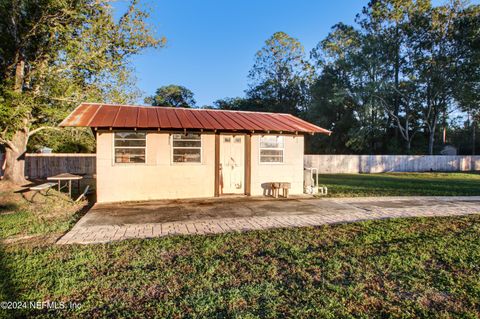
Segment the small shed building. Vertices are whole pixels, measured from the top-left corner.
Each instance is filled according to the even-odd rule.
[[[61,127],[90,127],[94,131],[96,142],[97,202],[104,202],[211,197],[232,194],[241,194],[251,196],[264,195],[269,192],[269,182],[285,182],[291,185],[290,194],[303,194],[303,175],[304,134],[331,134],[327,130],[288,114],[241,111],[234,111],[143,106],[82,103],[61,123]]]

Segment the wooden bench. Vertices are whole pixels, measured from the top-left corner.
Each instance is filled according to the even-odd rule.
[[[279,194],[279,190],[282,189],[282,193],[283,197],[288,198],[289,189],[291,188],[291,183],[287,182],[272,182],[271,184],[271,188],[273,193],[273,197],[278,198]]]
[[[45,183],[31,187],[28,189],[35,192],[31,199],[32,200],[37,193],[41,193],[42,190],[46,190],[45,194],[44,195],[46,196],[51,188],[56,186],[58,184],[53,182],[52,182],[49,182]]]

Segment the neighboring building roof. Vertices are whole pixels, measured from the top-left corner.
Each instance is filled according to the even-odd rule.
[[[289,114],[242,111],[233,111],[202,109],[196,109],[148,106],[120,105],[93,103],[82,103],[59,125],[63,127],[123,128],[152,129],[195,129],[229,131],[262,131],[312,133],[330,134],[330,131],[317,126]]]

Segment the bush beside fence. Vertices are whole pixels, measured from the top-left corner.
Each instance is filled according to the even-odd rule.
[[[438,171],[450,172],[455,171],[476,171],[480,170],[480,156],[426,155],[304,155],[304,167],[310,167],[317,168],[319,173],[371,173],[394,172],[415,172]]]

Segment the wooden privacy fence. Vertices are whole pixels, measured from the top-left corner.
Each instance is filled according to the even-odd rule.
[[[308,168],[312,167],[317,168],[319,173],[370,173],[393,172],[450,171],[480,171],[480,156],[467,156],[417,155],[413,156],[405,155],[304,155],[304,167]],[[91,176],[96,175],[96,154],[91,154],[51,153],[53,154],[26,154],[25,175],[29,178],[44,178],[66,172]]]
[[[30,179],[43,179],[49,176],[53,176],[62,173],[68,173],[92,176],[96,173],[96,154],[81,154],[59,153],[52,153],[50,154],[26,154],[25,163],[25,176]]]
[[[476,171],[480,170],[480,156],[420,155],[324,155],[304,155],[304,168],[312,167],[317,168],[319,173],[371,173],[394,172],[414,172],[437,171]]]

